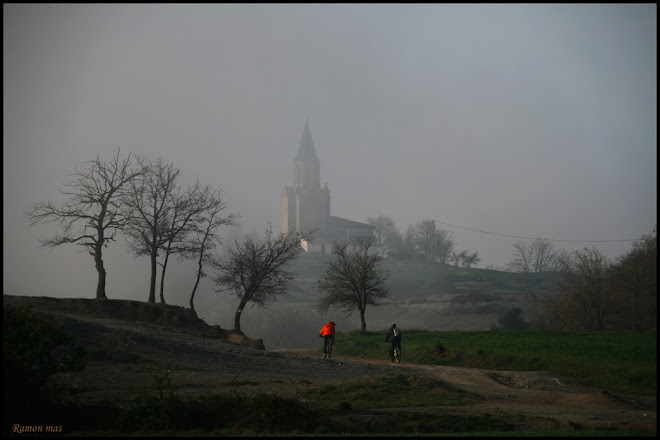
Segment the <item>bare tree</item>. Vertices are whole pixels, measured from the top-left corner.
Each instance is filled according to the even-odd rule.
[[[418,254],[417,253],[415,243],[415,226],[409,225],[406,231],[405,235],[403,239],[403,250],[406,255],[412,258],[416,258]]]
[[[125,199],[133,214],[131,219],[124,231],[128,237],[129,249],[137,256],[149,255],[150,259],[151,272],[148,302],[155,303],[156,281],[159,250],[170,240],[170,230],[173,213],[173,195],[176,189],[176,181],[181,171],[170,164],[166,164],[161,156],[155,163],[147,164],[143,158],[137,158],[141,165],[148,170],[143,179],[132,181],[129,192]]]
[[[566,262],[560,287],[561,295],[550,295],[540,300],[539,316],[543,324],[551,328],[563,330],[634,330],[639,331],[655,327],[657,323],[657,238],[650,234],[634,244],[632,250],[620,257],[615,264],[610,264],[600,251],[593,249],[586,249],[580,252],[574,252]]]
[[[129,213],[121,201],[127,184],[138,181],[139,177],[143,175],[143,168],[134,166],[130,153],[125,159],[120,159],[120,151],[118,147],[110,161],[104,162],[98,155],[95,160],[87,162],[84,170],[80,171],[76,170],[71,176],[71,180],[65,185],[67,189],[59,191],[69,199],[59,207],[51,202],[35,204],[31,211],[26,213],[30,224],[55,222],[61,227],[62,233],[41,241],[41,246],[52,247],[70,243],[83,246],[93,258],[98,275],[96,299],[106,299],[106,271],[103,259],[103,248],[108,246],[111,241],[115,241],[117,232],[123,230],[129,217]]]
[[[345,242],[333,242],[333,258],[328,264],[328,268],[317,284],[318,288],[327,293],[320,301],[317,307],[320,312],[325,312],[332,306],[350,313],[356,309],[359,311],[361,320],[361,330],[366,331],[365,311],[368,305],[378,306],[384,298],[389,297],[389,292],[385,285],[388,274],[377,268],[382,259],[378,253],[369,251],[373,241],[369,239],[359,239],[356,248]]]
[[[463,250],[460,252],[456,252],[452,251],[449,260],[454,263],[454,266],[459,266],[459,263],[462,267],[469,268],[474,264],[475,264],[482,260],[478,257],[478,253],[476,252],[469,254],[467,250]]]
[[[475,252],[471,254],[467,254],[463,259],[462,266],[468,268],[469,268],[474,264],[478,264],[481,260],[479,257],[477,252]]]
[[[265,307],[286,292],[287,284],[296,275],[288,269],[302,250],[301,240],[311,241],[313,231],[304,233],[295,231],[273,237],[272,227],[269,222],[267,227],[264,240],[260,240],[252,234],[245,235],[242,241],[235,240],[234,248],[228,249],[227,254],[224,258],[214,260],[210,263],[216,270],[216,275],[212,278],[219,287],[218,291],[229,291],[240,299],[235,315],[234,328],[235,332],[241,332],[240,323],[241,315],[246,305],[250,303],[259,307]]]
[[[521,240],[514,243],[513,246],[515,250],[514,259],[507,263],[505,266],[509,271],[516,272],[522,272],[527,273],[531,271],[532,250],[531,245],[529,245],[527,241]]]
[[[367,217],[367,223],[373,226],[377,241],[377,244],[383,246],[390,256],[397,254],[403,249],[403,238],[401,234],[398,230],[395,223],[390,216],[381,214],[376,217]]]
[[[376,217],[367,217],[366,222],[375,227],[374,231],[377,241],[376,245],[382,245],[385,237],[388,230],[395,229],[396,227],[394,222],[390,217],[386,215],[381,214]]]
[[[183,255],[189,252],[190,245],[189,240],[198,229],[197,223],[204,221],[205,215],[208,210],[214,210],[218,208],[218,201],[210,186],[201,187],[198,180],[194,185],[182,193],[180,188],[176,188],[176,194],[172,194],[170,207],[168,211],[169,227],[164,233],[167,239],[162,247],[163,258],[159,263],[161,267],[160,298],[161,302],[165,304],[164,293],[164,283],[167,266],[170,255],[175,254]],[[221,200],[220,204],[224,207]]]
[[[546,314],[553,327],[565,330],[594,330],[598,331],[607,329],[607,323],[614,310],[612,291],[608,283],[607,274],[610,264],[605,256],[596,248],[586,249],[582,251],[577,251],[573,253],[565,268],[562,279],[559,284],[560,294],[548,300],[544,304]]]
[[[657,323],[657,240],[654,229],[653,235],[644,235],[640,241],[634,243],[632,248],[628,253],[624,254],[612,268],[609,278],[615,295],[617,313],[620,323],[619,328],[638,331],[656,327]]]
[[[515,250],[514,259],[505,265],[508,270],[515,272],[531,273],[534,272],[549,272],[562,270],[569,256],[563,251],[556,250],[552,242],[547,239],[537,239],[530,243],[524,240],[516,241],[513,246]]]
[[[436,256],[437,261],[445,264],[448,263],[450,257],[454,249],[455,243],[452,237],[453,233],[444,229],[436,229],[436,235],[434,240],[435,244],[434,253]]]
[[[384,238],[385,248],[389,256],[395,258],[399,258],[405,253],[404,248],[403,237],[401,233],[398,229],[394,228],[385,231]]]
[[[417,250],[425,255],[425,259],[430,262],[434,262],[438,261],[442,263],[448,263],[455,244],[452,238],[452,233],[443,229],[437,229],[435,225],[435,220],[425,220],[416,224],[414,228],[414,242]]]
[[[435,243],[436,235],[435,224],[435,220],[423,220],[425,221],[418,222],[415,227],[415,247],[420,253],[424,254],[426,261],[435,261],[435,252],[436,248]]]
[[[453,251],[451,255],[449,261],[453,263],[456,268],[462,260],[462,259],[467,253],[466,249],[460,252]]]
[[[185,228],[192,212],[195,208],[192,202],[193,194],[190,194],[190,189],[182,194],[180,188],[176,188],[176,194],[172,194],[169,208],[167,230],[163,231],[165,238],[161,249],[164,254],[161,261],[157,260],[157,264],[161,267],[160,290],[160,299],[161,303],[165,304],[164,293],[164,284],[166,272],[170,255],[174,253],[180,253],[184,251],[184,246],[182,242],[186,233]]]
[[[189,301],[191,310],[194,310],[194,298],[201,278],[207,275],[204,271],[204,267],[211,261],[213,252],[221,242],[217,235],[217,231],[219,227],[224,225],[229,226],[236,224],[237,215],[231,214],[224,216],[223,212],[227,207],[227,205],[220,196],[220,190],[217,190],[209,195],[208,204],[205,209],[196,217],[193,223],[193,229],[190,237],[185,244],[184,251],[180,254],[185,258],[196,259],[197,264],[196,277]]]

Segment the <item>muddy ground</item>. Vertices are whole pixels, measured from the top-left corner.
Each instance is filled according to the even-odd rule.
[[[45,298],[4,296],[4,303],[15,305],[31,303],[35,311],[47,313],[75,335],[78,342],[86,347],[91,356],[87,368],[81,372],[59,374],[55,381],[69,391],[69,396],[83,402],[94,402],[127,397],[146,389],[156,390],[154,375],[163,376],[166,371],[179,395],[192,397],[234,391],[246,393],[262,391],[279,395],[297,397],[302,390],[321,384],[398,372],[415,377],[439,380],[467,395],[476,396],[476,404],[395,409],[401,411],[462,416],[488,414],[513,424],[517,430],[576,430],[595,429],[637,432],[644,431],[657,432],[657,396],[625,395],[591,387],[581,381],[547,372],[497,371],[480,369],[409,364],[391,364],[385,360],[375,360],[337,355],[332,359],[324,359],[320,350],[298,349],[267,350],[260,348],[261,343],[221,329],[188,324],[191,318],[174,307],[165,313],[156,305],[123,301],[131,304],[104,308],[92,300],[68,300]],[[371,416],[367,413],[362,414],[367,419]]]

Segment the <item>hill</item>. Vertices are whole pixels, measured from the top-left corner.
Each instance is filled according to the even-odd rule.
[[[29,297],[23,296],[3,295],[3,306],[30,307],[33,311],[53,315],[55,319],[64,322],[68,318],[103,321],[108,319],[148,325],[155,325],[174,330],[180,330],[204,337],[224,340],[254,348],[265,350],[262,339],[253,339],[232,330],[221,329],[218,325],[209,325],[195,314],[192,310],[178,306],[159,303],[150,303],[128,300],[102,300],[75,298]]]
[[[404,261],[383,261],[382,268],[390,273],[386,282],[392,295],[378,307],[369,306],[366,312],[367,330],[387,329],[394,322],[403,328],[436,331],[470,331],[489,330],[503,314],[513,308],[521,308],[525,319],[530,321],[534,315],[538,297],[556,292],[556,283],[561,277],[561,273],[522,274],[483,269],[470,269],[435,263]],[[302,253],[296,260],[292,268],[296,275],[287,292],[265,308],[247,307],[242,314],[241,328],[247,336],[262,338],[267,349],[290,348],[312,348],[318,345],[317,334],[321,326],[330,319],[336,322],[341,333],[361,328],[359,314],[331,309],[326,313],[316,311],[316,305],[323,294],[316,289],[316,283],[325,271],[331,256],[317,253]],[[209,323],[227,325],[233,323],[236,304],[213,302],[198,310],[199,316]]]
[[[529,273],[516,273],[485,269],[459,267],[440,263],[406,260],[383,260],[381,268],[389,273],[387,284],[393,296],[402,298],[446,294],[502,293],[526,295],[536,295],[555,292],[557,282],[562,278],[560,272]],[[308,292],[314,288],[314,284],[322,275],[331,256],[317,253],[303,253],[296,260],[295,268],[298,278],[291,288],[293,292]]]
[[[471,331],[490,330],[502,315],[511,309],[518,308],[522,310],[524,319],[532,321],[540,296],[557,293],[557,281],[561,279],[561,273],[512,273],[483,269],[463,268],[437,263],[402,261],[384,261],[381,268],[390,273],[386,282],[391,294],[379,307],[369,306],[366,311],[367,330],[387,329],[394,322],[403,328],[436,331]],[[333,309],[323,314],[316,312],[315,307],[322,294],[316,287],[316,283],[326,269],[330,256],[319,254],[301,254],[292,268],[298,276],[290,283],[288,293],[267,309],[250,309],[243,317],[242,328],[245,333],[263,338],[267,348],[310,348],[316,343],[315,334],[326,320],[334,320],[342,332],[360,329],[360,321],[357,312],[351,314]],[[278,330],[283,321],[292,332],[285,334]],[[219,319],[211,315],[208,322],[228,322],[228,317]]]

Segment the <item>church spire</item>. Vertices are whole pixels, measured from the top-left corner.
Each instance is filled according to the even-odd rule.
[[[294,167],[293,186],[301,188],[320,187],[320,163],[315,150],[308,122],[306,122],[300,143],[299,148],[294,161]]]
[[[308,120],[306,122],[303,133],[295,160],[298,161],[298,160],[303,161],[312,160],[317,161],[318,159],[315,150],[309,127]]]

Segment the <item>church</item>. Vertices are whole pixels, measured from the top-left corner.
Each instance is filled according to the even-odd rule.
[[[292,186],[285,185],[282,194],[282,232],[286,234],[291,231],[298,230],[303,231],[316,230],[311,242],[302,242],[303,249],[307,252],[318,252],[330,254],[332,250],[332,242],[337,241],[344,241],[353,242],[358,239],[374,237],[374,227],[369,224],[346,219],[330,215],[331,211],[331,201],[330,192],[327,183],[321,188],[320,171],[320,162],[316,153],[308,123],[306,123],[293,165]]]

